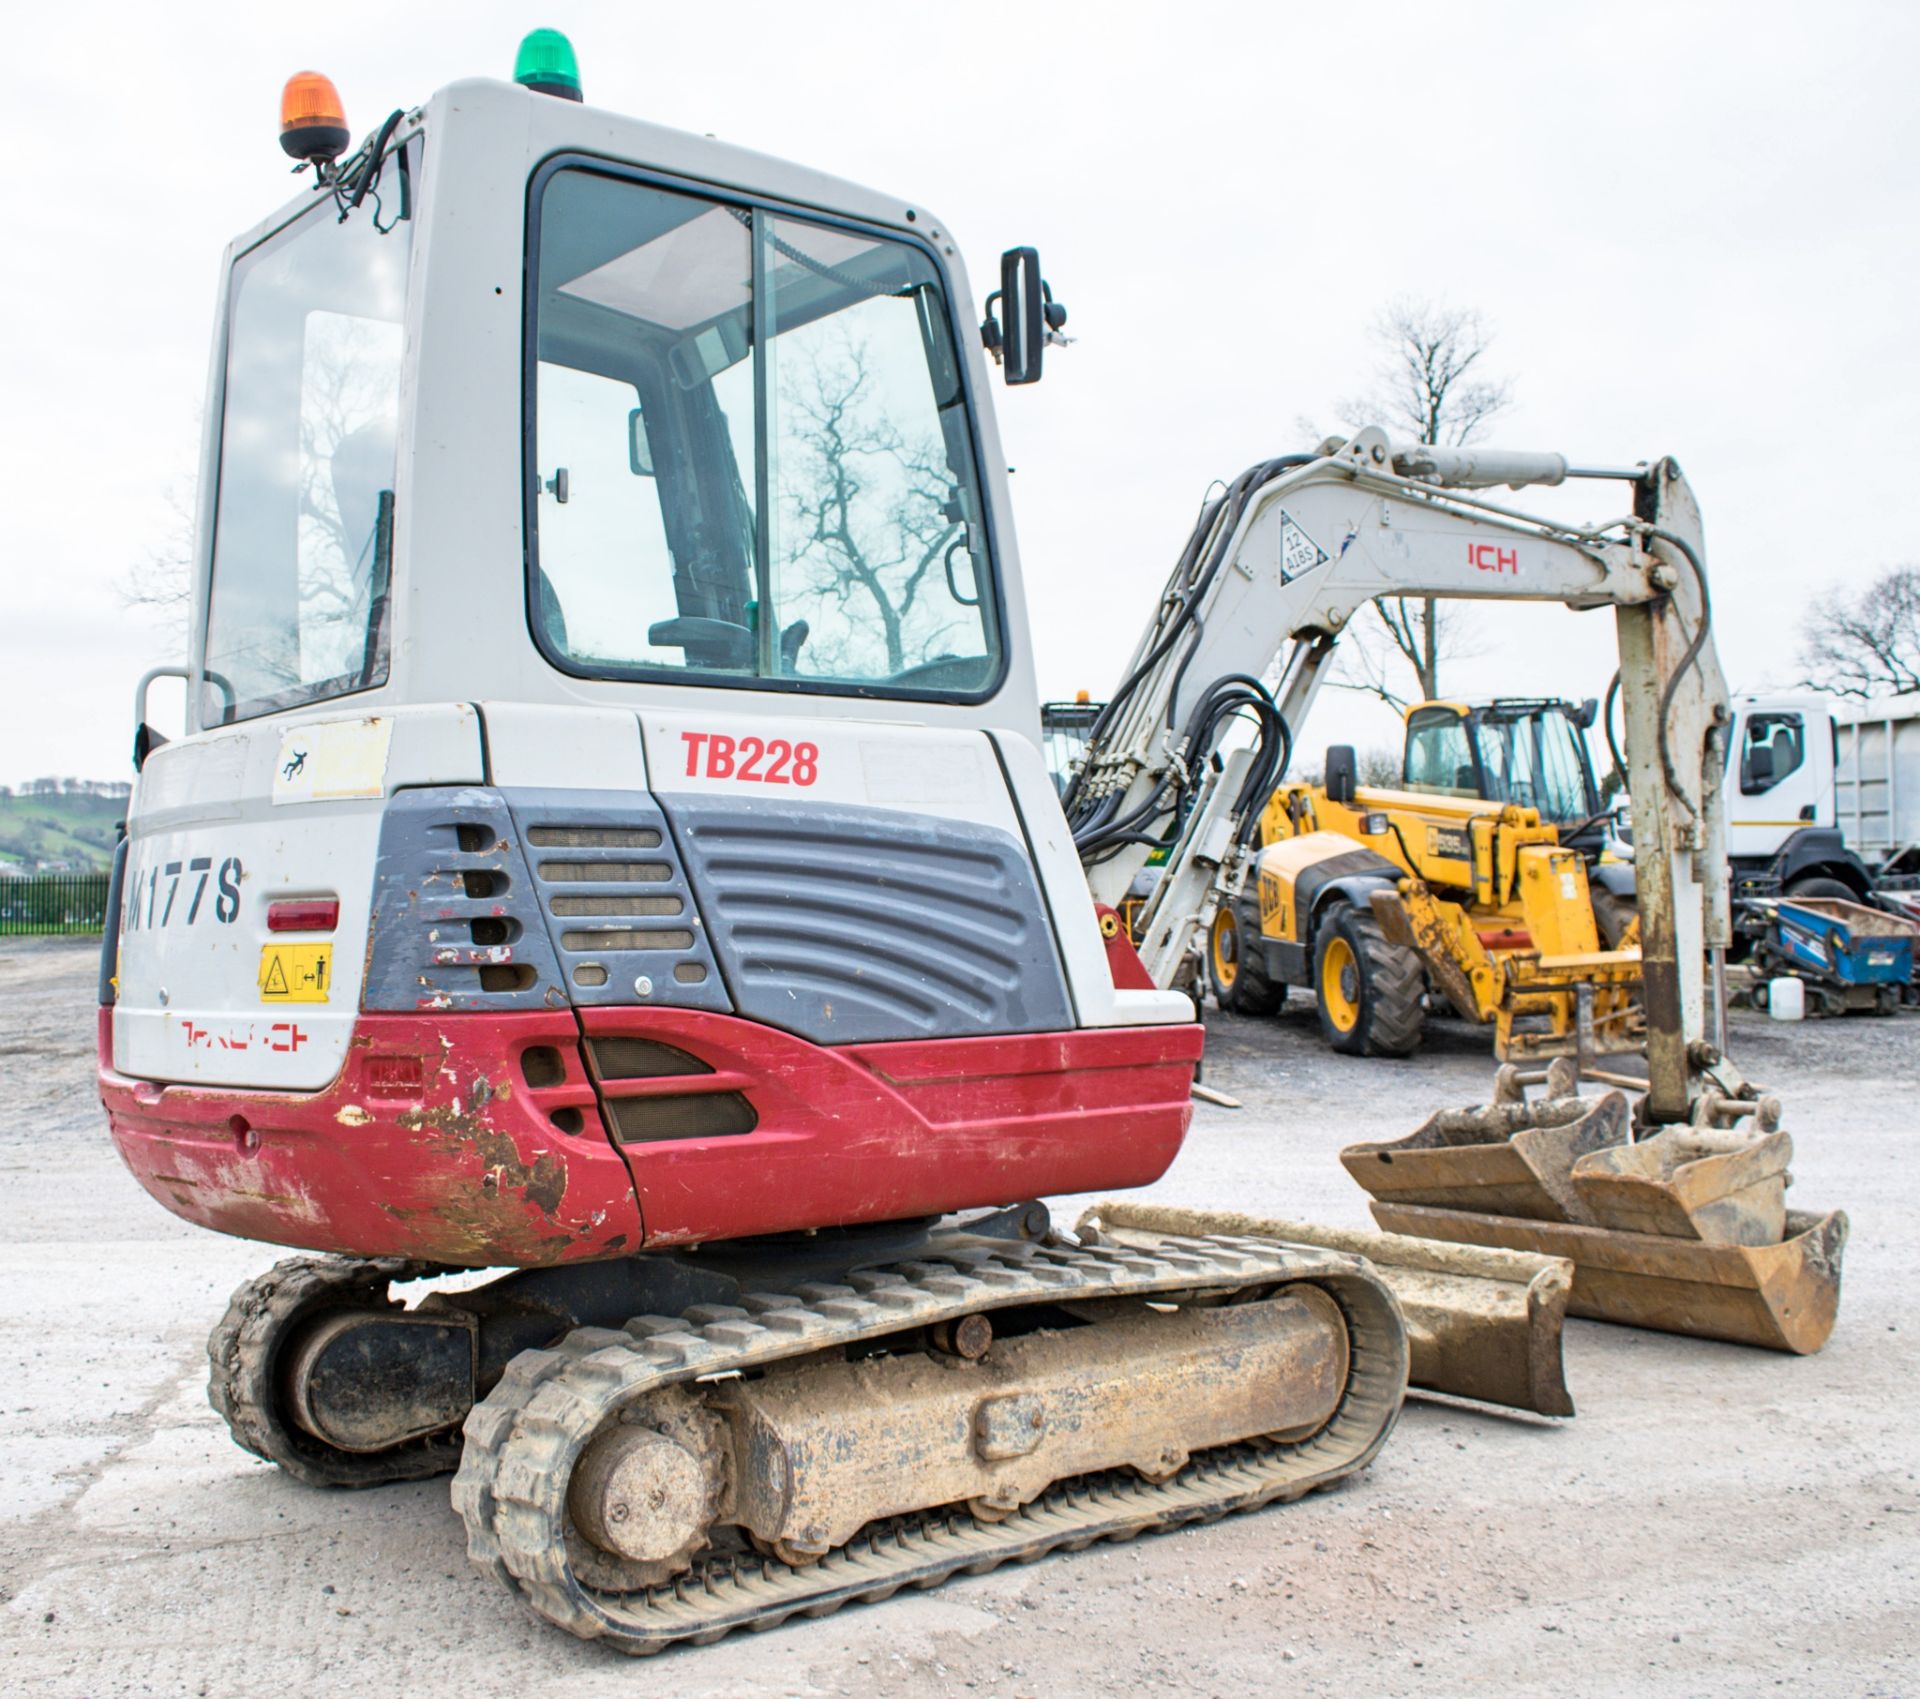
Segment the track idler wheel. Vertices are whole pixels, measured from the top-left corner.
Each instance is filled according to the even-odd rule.
[[[209,1339],[209,1400],[240,1447],[314,1486],[361,1487],[430,1477],[452,1471],[459,1461],[463,1410],[449,1407],[436,1431],[413,1434],[396,1444],[382,1445],[367,1431],[356,1431],[353,1398],[342,1397],[341,1374],[352,1348],[330,1352],[356,1319],[404,1316],[404,1307],[387,1295],[390,1282],[438,1273],[434,1266],[397,1259],[363,1260],[303,1256],[285,1260],[239,1288]],[[333,1411],[331,1440],[300,1419],[301,1407]],[[430,1331],[451,1326],[421,1319]]]
[[[694,1555],[708,1543],[724,1491],[726,1462],[721,1424],[689,1389],[670,1386],[624,1411],[587,1446],[568,1483],[568,1557],[578,1577],[602,1592],[627,1593],[662,1584],[687,1570]],[[776,1551],[783,1562],[802,1561]]]

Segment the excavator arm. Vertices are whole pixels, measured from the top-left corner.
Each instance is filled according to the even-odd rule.
[[[1729,696],[1713,645],[1700,515],[1688,485],[1671,459],[1631,468],[1571,468],[1561,456],[1395,445],[1371,427],[1314,455],[1282,458],[1250,469],[1205,508],[1066,792],[1065,805],[1096,901],[1117,905],[1156,849],[1166,849],[1165,870],[1142,916],[1140,955],[1157,985],[1173,985],[1219,902],[1240,892],[1251,864],[1258,819],[1343,635],[1368,602],[1383,595],[1549,603],[1615,613],[1638,869],[1653,1122],[1685,1120],[1706,1074],[1721,1069],[1724,952],[1731,939],[1722,788]],[[1572,478],[1627,483],[1632,510],[1599,524],[1576,524],[1521,511],[1490,490],[1560,484]]]

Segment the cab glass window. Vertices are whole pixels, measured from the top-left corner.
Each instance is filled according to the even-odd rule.
[[[236,260],[230,296],[218,482],[208,613],[203,724],[220,723],[377,686],[387,679],[387,598],[409,233],[391,161],[384,204],[376,189],[343,222],[331,197]]]
[[[1478,795],[1476,774],[1463,719],[1451,710],[1418,710],[1409,718],[1403,769],[1405,787],[1410,790],[1471,798]]]
[[[551,661],[578,675],[685,678],[768,687],[979,697],[998,684],[1001,653],[980,493],[948,304],[934,262],[917,246],[871,233],[715,201],[577,167],[555,170],[539,190],[529,370],[529,605],[534,634]]]
[[[1478,718],[1478,739],[1489,800],[1535,808],[1543,820],[1562,823],[1583,820],[1597,808],[1597,799],[1588,796],[1586,769],[1575,728],[1558,708],[1503,713],[1497,707]]]
[[[1742,741],[1740,788],[1743,795],[1756,795],[1766,793],[1805,762],[1803,717],[1796,713],[1762,713],[1751,715],[1747,720]]]

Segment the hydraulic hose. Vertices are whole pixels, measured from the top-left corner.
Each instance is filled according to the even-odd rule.
[[[1658,717],[1660,758],[1670,794],[1676,796],[1691,818],[1698,819],[1700,810],[1679,783],[1672,757],[1669,724],[1673,699],[1683,678],[1694,667],[1710,633],[1712,615],[1710,594],[1704,569],[1695,550],[1685,539],[1664,528],[1648,527],[1648,534],[1670,544],[1680,552],[1693,574],[1701,600],[1700,619],[1680,662],[1669,678],[1662,694]]]
[[[1605,694],[1602,719],[1604,737],[1615,768],[1623,784],[1628,783],[1628,770],[1615,736],[1613,718],[1615,706],[1618,700],[1622,684],[1622,673],[1617,668]]]
[[[1088,734],[1088,756],[1068,786],[1062,801],[1080,854],[1089,863],[1104,859],[1128,843],[1170,844],[1182,829],[1193,799],[1195,777],[1233,717],[1251,712],[1258,728],[1255,758],[1234,804],[1242,842],[1252,830],[1249,814],[1285,773],[1292,753],[1293,735],[1270,695],[1256,678],[1236,674],[1211,682],[1191,711],[1173,750],[1175,758],[1149,795],[1120,817],[1121,798],[1109,795],[1090,802],[1085,793],[1097,750],[1150,678],[1183,641],[1186,646],[1166,687],[1166,726],[1172,731],[1185,673],[1201,649],[1205,626],[1200,610],[1228,555],[1241,518],[1257,491],[1282,473],[1313,462],[1315,455],[1278,456],[1245,469],[1220,496],[1205,501],[1168,582],[1172,605],[1157,636],[1099,713]],[[1146,829],[1169,811],[1175,816],[1166,836],[1155,836]]]

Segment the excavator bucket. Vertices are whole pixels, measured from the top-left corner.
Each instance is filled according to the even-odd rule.
[[[1343,1252],[1366,1258],[1397,1299],[1406,1322],[1410,1351],[1410,1386],[1551,1416],[1573,1416],[1574,1406],[1565,1384],[1561,1345],[1574,1268],[1565,1258],[1240,1214],[1109,1200],[1083,1213],[1076,1230],[1083,1239],[1120,1243],[1157,1234],[1271,1240]]]
[[[1818,1351],[1830,1336],[1837,1314],[1848,1219],[1841,1210],[1818,1215],[1787,1211],[1782,1241],[1764,1246],[1722,1244],[1571,1224],[1557,1224],[1376,1201],[1372,1211],[1382,1227],[1397,1233],[1567,1258],[1574,1267],[1569,1313],[1579,1317],[1807,1355]]]
[[[1501,1069],[1493,1103],[1436,1113],[1412,1134],[1397,1141],[1351,1145],[1341,1152],[1341,1162],[1362,1188],[1383,1201],[1479,1211],[1527,1219],[1555,1221],[1588,1219],[1571,1186],[1574,1162],[1591,1153],[1628,1143],[1630,1115],[1625,1097],[1616,1091],[1594,1098],[1552,1093],[1529,1104],[1514,1069]]]
[[[1349,1146],[1342,1162],[1370,1194],[1376,1222],[1390,1233],[1567,1258],[1575,1265],[1569,1311],[1572,1315],[1806,1354],[1825,1344],[1837,1312],[1847,1220],[1843,1213],[1805,1214],[1784,1207],[1792,1140],[1776,1127],[1777,1102],[1760,1099],[1753,1132],[1713,1124],[1729,1106],[1707,1093],[1697,1121],[1630,1144],[1625,1099],[1618,1092],[1580,1098],[1573,1067],[1556,1062],[1543,1099],[1526,1102],[1521,1075],[1502,1068],[1493,1104],[1439,1114],[1401,1142]]]
[[[1596,1224],[1621,1231],[1753,1247],[1779,1244],[1785,1234],[1787,1166],[1792,1150],[1790,1135],[1776,1130],[1758,1138],[1692,1127],[1670,1129],[1642,1142],[1593,1151],[1578,1160],[1571,1171],[1572,1186]]]

